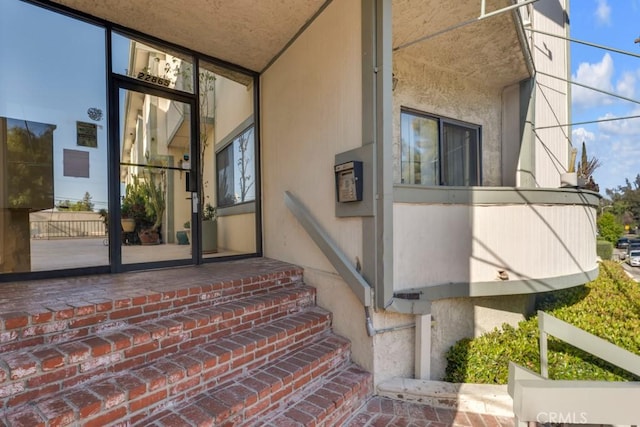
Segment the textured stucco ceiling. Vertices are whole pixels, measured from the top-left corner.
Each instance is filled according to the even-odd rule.
[[[53,0],[54,2],[91,15],[193,50],[243,67],[255,71],[261,71],[314,15],[322,7],[326,0],[190,0],[186,1],[164,0]]]
[[[414,61],[422,62],[430,66],[490,85],[501,86],[519,81],[529,76],[527,65],[518,36],[512,12],[507,12],[458,27],[462,23],[474,21],[480,16],[481,0],[460,0],[444,2],[440,0],[393,0],[393,44],[397,54],[410,56]],[[486,0],[486,13],[512,5],[512,0]],[[404,44],[411,44],[403,48]]]
[[[296,34],[329,0],[192,0],[180,2],[173,0],[52,0],[58,3],[94,16],[176,44],[254,71],[262,71]],[[432,66],[489,84],[503,85],[507,82],[516,82],[528,76],[527,67],[517,35],[512,13],[509,12],[457,28],[399,50],[398,54],[409,55],[415,60],[424,62]],[[463,22],[473,20],[479,16],[481,0],[392,0],[393,29],[393,46],[397,47],[450,28]],[[511,0],[486,0],[486,11],[490,12],[513,4]]]

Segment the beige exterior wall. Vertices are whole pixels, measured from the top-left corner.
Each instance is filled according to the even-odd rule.
[[[441,70],[418,61],[405,54],[395,54],[393,58],[394,73],[403,77],[399,79],[393,95],[394,169],[394,183],[400,183],[400,157],[401,153],[400,134],[400,107],[407,107],[430,114],[442,116],[482,126],[481,132],[482,162],[482,177],[483,185],[497,186],[501,184],[501,115],[502,103],[501,88],[484,87],[479,82]]]
[[[355,265],[357,256],[362,261],[362,221],[358,218],[336,218],[335,211],[334,155],[362,146],[361,67],[361,31],[360,2],[351,0],[337,0],[332,2],[310,26],[261,77],[261,107],[264,255],[302,266],[305,270],[305,281],[318,289],[318,304],[332,312],[335,331],[351,340],[353,361],[375,373],[373,342],[366,334],[364,309],[362,305],[284,204],[284,192],[289,191],[302,202]]]
[[[362,258],[361,219],[337,219],[334,214],[335,188],[333,168],[335,154],[361,146],[361,123],[360,2],[342,0],[332,2],[314,22],[276,62],[262,75],[261,86],[263,192],[265,255],[322,271],[333,272],[333,268],[284,205],[284,192],[289,190],[310,210],[340,247],[351,259]]]

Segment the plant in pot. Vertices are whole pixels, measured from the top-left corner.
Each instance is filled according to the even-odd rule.
[[[145,169],[143,172],[143,180],[139,180],[138,184],[144,200],[145,216],[140,222],[140,229],[138,234],[142,244],[159,244],[161,241],[161,227],[166,207],[164,177],[165,172],[153,173]]]
[[[126,186],[125,194],[122,199],[120,208],[121,216],[121,225],[123,233],[123,240],[125,244],[139,244],[138,232],[141,228],[142,224],[148,222],[145,205],[145,196],[141,186],[139,178],[133,175],[133,181]]]
[[[125,198],[121,205],[121,225],[123,232],[128,233],[134,232],[136,227],[136,222],[133,217],[132,208],[131,204]]]
[[[191,240],[190,231],[190,221],[186,221],[183,225],[184,230],[177,231],[176,234],[176,239],[178,243],[178,245],[188,245]]]
[[[218,251],[217,242],[217,210],[209,203],[207,203],[203,211],[202,232],[202,252],[206,254],[211,253],[215,253]]]

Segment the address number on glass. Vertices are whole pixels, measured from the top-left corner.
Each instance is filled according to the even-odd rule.
[[[170,80],[151,75],[147,73],[143,72],[139,72],[137,76],[138,79],[162,86],[167,87],[169,87],[170,83]]]

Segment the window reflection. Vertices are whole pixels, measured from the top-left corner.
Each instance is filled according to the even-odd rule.
[[[193,94],[194,89],[193,78],[193,60],[187,56],[163,47],[158,47],[151,44],[142,42],[114,32],[112,36],[112,66],[115,73],[127,76],[162,87],[174,89]]]
[[[0,51],[4,59],[0,87],[0,273],[25,272],[105,265],[109,262],[106,241],[105,215],[100,215],[107,210],[107,142],[104,29],[21,2],[0,2],[0,28],[12,37],[0,37]]]
[[[255,200],[254,175],[254,128],[252,126],[233,139],[231,144],[230,144],[217,154],[218,188],[218,200],[219,206],[224,207]]]
[[[219,67],[214,64],[202,61],[200,65],[199,85],[200,131],[202,173],[199,191],[203,209],[202,244],[204,257],[254,253],[256,249],[256,225],[255,202],[256,172],[253,112],[254,108],[253,80],[250,76]]]

